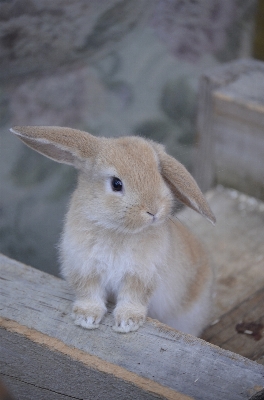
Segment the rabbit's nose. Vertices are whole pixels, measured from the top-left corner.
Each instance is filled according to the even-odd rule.
[[[147,214],[151,216],[153,219],[154,222],[156,218],[156,214],[154,214],[150,212],[147,211]]]
[[[147,211],[147,215],[148,213],[149,215],[154,217],[154,214],[151,213]]]

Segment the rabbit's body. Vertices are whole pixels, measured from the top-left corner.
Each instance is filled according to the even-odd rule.
[[[207,322],[211,302],[212,274],[208,263],[206,254],[197,240],[178,220],[173,217],[175,198],[183,202],[214,222],[214,217],[196,184],[184,167],[174,159],[166,154],[162,146],[141,138],[134,137],[114,139],[96,138],[88,134],[67,128],[21,127],[13,130],[26,144],[53,159],[73,165],[80,170],[78,185],[72,197],[60,246],[60,250],[63,275],[74,289],[76,294],[76,300],[73,307],[75,323],[89,329],[97,328],[105,313],[107,300],[116,301],[114,313],[115,321],[114,330],[121,332],[135,331],[143,323],[147,314],[173,327],[195,335],[199,334]]]
[[[151,227],[146,231],[135,234],[124,234],[117,232],[108,232],[103,228],[94,226],[81,218],[78,227],[78,234],[73,234],[72,228],[68,224],[72,217],[69,217],[61,242],[62,266],[62,272],[66,279],[74,288],[76,292],[86,291],[85,282],[95,275],[99,275],[104,293],[102,293],[104,299],[116,302],[124,276],[128,275],[135,276],[154,289],[149,301],[148,314],[149,316],[180,330],[198,336],[208,321],[209,311],[211,304],[212,273],[204,251],[196,240],[179,221],[173,218],[157,228]],[[191,257],[185,257],[186,246],[190,246]],[[86,327],[90,327],[85,318],[79,323]],[[74,212],[73,224],[76,224],[75,206],[73,201],[72,205]],[[68,216],[72,213],[70,208]],[[85,238],[82,236],[85,231]]]

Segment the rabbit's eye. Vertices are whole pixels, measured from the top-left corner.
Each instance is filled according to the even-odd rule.
[[[118,178],[117,177],[113,177],[111,182],[111,186],[113,191],[122,191],[123,187],[122,181]]]

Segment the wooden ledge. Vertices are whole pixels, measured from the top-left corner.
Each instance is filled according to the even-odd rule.
[[[264,287],[264,202],[234,190],[230,190],[218,185],[217,188],[207,192],[207,199],[216,217],[217,221],[215,227],[210,224],[198,214],[187,208],[182,211],[179,215],[179,219],[203,242],[211,257],[215,273],[216,284],[214,312],[211,320],[216,320],[236,307],[249,298]],[[261,312],[258,316],[253,316],[256,320],[262,316]]]
[[[1,375],[3,380],[17,398],[30,399],[34,398],[41,399],[88,399],[178,399],[183,400],[192,398],[204,400],[208,399],[247,399],[256,392],[264,387],[264,367],[254,362],[189,335],[185,335],[154,320],[148,319],[146,323],[139,331],[123,335],[112,331],[113,318],[110,310],[99,329],[88,331],[74,325],[70,315],[73,295],[64,281],[12,260],[0,254],[0,300]]]
[[[203,338],[207,341],[228,350],[232,350],[234,352],[261,363],[264,363],[264,307],[264,287],[263,287],[230,311],[217,320],[211,326],[207,328],[203,334]]]

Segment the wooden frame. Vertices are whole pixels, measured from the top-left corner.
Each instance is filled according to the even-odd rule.
[[[263,95],[264,87],[264,62],[249,59],[236,61],[225,64],[203,74],[200,81],[200,87],[198,103],[197,136],[197,148],[194,175],[201,189],[205,192],[217,183],[228,186],[264,200],[264,99]]]
[[[11,388],[16,398],[23,399],[138,399],[173,399],[186,400],[191,398],[204,400],[219,399],[231,400],[247,399],[253,394],[264,387],[264,367],[243,357],[210,344],[202,340],[179,332],[151,319],[138,331],[124,335],[114,332],[111,327],[113,320],[110,309],[99,329],[90,331],[75,326],[71,318],[72,294],[64,281],[0,255],[0,285],[1,310],[0,314],[1,366],[1,376],[5,384]]]

